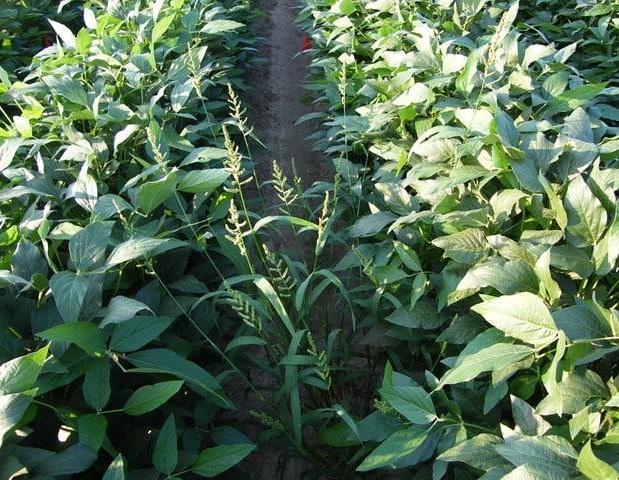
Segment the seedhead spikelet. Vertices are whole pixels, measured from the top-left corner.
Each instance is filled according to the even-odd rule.
[[[232,118],[236,121],[236,124],[240,131],[246,136],[252,133],[253,128],[247,129],[247,121],[246,110],[243,106],[238,96],[233,88],[231,84],[228,84],[228,101],[230,114]]]
[[[229,288],[228,290],[230,297],[230,305],[231,307],[247,325],[255,329],[261,335],[263,328],[262,322],[258,314],[254,308],[249,302],[246,295],[236,290]]]
[[[247,225],[247,222],[240,219],[239,212],[233,200],[232,199],[230,206],[228,220],[225,226],[226,233],[225,238],[238,247],[241,253],[245,257],[247,257],[247,251],[244,240],[244,229]]]
[[[242,163],[242,157],[237,146],[231,138],[227,129],[224,125],[223,127],[224,139],[224,144],[226,151],[226,156],[224,160],[224,166],[233,178],[234,188],[227,190],[233,193],[238,193],[243,185],[252,180],[250,178],[243,180],[243,177],[245,173]]]
[[[286,207],[281,209],[284,213],[289,214],[289,210],[290,208],[298,198],[298,196],[295,192],[293,187],[288,184],[288,179],[275,159],[273,162],[273,182],[278,198]]]
[[[146,131],[147,133],[147,139],[148,143],[151,148],[156,162],[161,164],[165,162],[165,156],[159,147],[158,143],[152,128],[148,127]]]
[[[316,357],[316,371],[318,375],[328,386],[330,389],[332,382],[330,372],[329,362],[328,357],[326,351],[319,349],[311,332],[308,332],[308,354]]]
[[[281,297],[286,298],[291,298],[293,294],[296,284],[295,280],[290,273],[288,268],[284,261],[280,258],[265,245],[263,245],[268,273],[272,283],[278,291]]]

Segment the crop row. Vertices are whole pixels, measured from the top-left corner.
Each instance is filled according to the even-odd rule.
[[[0,359],[4,362],[0,371],[0,476],[5,479],[27,473],[30,479],[86,475],[106,479],[139,478],[188,474],[212,477],[232,467],[256,447],[239,431],[208,429],[219,410],[233,407],[221,384],[227,377],[211,335],[218,339],[217,318],[212,306],[198,300],[219,282],[218,272],[226,267],[225,242],[219,247],[215,239],[224,237],[224,221],[236,191],[223,188],[240,170],[242,160],[224,128],[239,130],[227,103],[236,101],[234,89],[244,87],[239,75],[253,54],[252,39],[244,23],[251,18],[248,2],[184,0],[146,2],[110,0],[60,6],[58,12],[50,11],[52,2],[35,7],[17,6],[8,29],[23,28],[24,43],[12,34],[16,46],[5,55],[0,75],[1,146],[0,233],[1,294]],[[27,49],[37,52],[32,61],[21,57]]]
[[[355,292],[365,292],[362,329],[354,343],[366,345],[374,358],[388,357],[374,412],[364,418],[330,427],[330,444],[356,450],[357,472],[389,468],[414,468],[418,478],[611,478],[618,477],[616,363],[617,358],[619,225],[617,204],[619,139],[616,72],[617,6],[610,2],[487,2],[379,0],[370,2],[306,0],[300,17],[314,43],[310,89],[319,93],[324,110],[300,120],[320,118],[325,127],[313,137],[317,147],[336,158],[340,195],[348,204],[338,212],[341,219],[360,217],[345,231],[353,247],[336,268],[342,278],[360,268],[364,276]],[[352,418],[361,412],[350,402]]]

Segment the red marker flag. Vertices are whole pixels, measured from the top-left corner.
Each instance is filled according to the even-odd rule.
[[[302,40],[301,48],[301,52],[302,52],[313,49],[313,45],[309,35],[305,35]]]

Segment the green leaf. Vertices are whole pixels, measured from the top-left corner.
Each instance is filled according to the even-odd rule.
[[[531,436],[542,435],[551,428],[551,425],[543,419],[540,415],[536,414],[533,408],[525,401],[513,395],[509,397],[511,400],[512,414],[518,430],[524,434]]]
[[[44,457],[37,466],[36,470],[39,475],[56,476],[73,475],[88,470],[97,458],[97,454],[89,448],[79,444],[74,444],[58,453]]]
[[[170,475],[176,468],[178,459],[177,456],[177,446],[176,427],[173,413],[167,419],[159,433],[155,446],[152,460],[154,465],[157,470],[165,475]]]
[[[158,408],[166,402],[179,391],[184,382],[182,381],[169,381],[141,387],[132,394],[123,407],[123,411],[129,415],[138,416]]]
[[[116,456],[116,457],[109,466],[104,475],[102,480],[125,480],[125,469],[124,460],[121,454]]]
[[[222,406],[231,407],[230,401],[221,394],[217,392],[221,387],[218,381],[206,371],[194,363],[182,357],[173,351],[165,349],[151,349],[133,353],[127,356],[127,360],[138,368],[133,371],[149,373],[168,373],[184,380],[190,385],[192,385],[210,396]]]
[[[433,245],[444,250],[444,255],[458,262],[465,263],[472,262],[486,255],[489,249],[489,246],[483,231],[478,229],[469,229],[449,235],[437,238],[432,241]]]
[[[58,325],[37,334],[40,337],[51,341],[72,343],[83,349],[88,354],[95,357],[101,357],[105,352],[105,337],[99,328],[94,324],[87,322],[75,322]]]
[[[74,35],[69,28],[62,24],[53,20],[48,19],[49,24],[51,25],[55,32],[62,41],[66,47],[74,49],[76,46],[76,39]]]
[[[157,338],[166,329],[172,324],[174,318],[170,317],[136,316],[116,326],[113,332],[110,342],[110,349],[119,352],[130,352],[135,351]]]
[[[235,30],[245,26],[244,24],[231,20],[211,20],[202,28],[202,32],[208,34],[215,34],[224,33]]]
[[[49,344],[33,353],[15,358],[7,362],[3,363],[0,367],[0,395],[20,393],[29,390],[33,388],[42,369],[48,354]]]
[[[600,239],[604,232],[607,222],[607,213],[601,203],[593,194],[590,189],[581,176],[575,176],[569,184],[565,197],[565,207],[568,217],[568,231],[585,242],[585,246],[596,244]]]
[[[496,453],[495,448],[503,443],[499,437],[489,434],[479,434],[450,448],[438,456],[437,458],[443,461],[450,462],[461,462],[476,468],[483,470],[489,470],[504,463],[500,455]]]
[[[170,98],[172,107],[175,112],[179,112],[187,101],[194,87],[194,81],[191,77],[184,82],[176,84],[172,90]]]
[[[0,396],[0,444],[1,446],[7,433],[17,426],[32,401],[32,397],[22,394],[10,394]]]
[[[389,212],[383,211],[378,213],[367,215],[358,219],[350,229],[349,234],[351,238],[358,238],[371,236],[383,231],[386,226],[396,220],[397,217]]]
[[[86,372],[82,389],[83,396],[86,402],[95,410],[100,411],[106,406],[110,398],[111,393],[110,378],[110,366],[108,358],[101,358],[96,361],[90,369]]]
[[[65,322],[77,322],[81,313],[89,286],[89,280],[85,277],[69,271],[62,271],[57,273],[50,279],[49,284],[57,307],[62,317]]]
[[[153,27],[151,34],[151,41],[153,44],[159,41],[166,33],[176,18],[176,14],[172,14],[167,16],[166,16],[157,21]]]
[[[138,238],[134,238],[126,241],[118,245],[111,253],[106,262],[106,267],[110,267],[146,256],[148,254],[159,254],[169,250],[181,247],[184,243],[174,239]]]
[[[182,191],[192,193],[203,193],[212,192],[225,183],[230,176],[230,173],[225,169],[207,169],[203,170],[187,172],[181,181],[178,188]]]
[[[542,300],[534,294],[528,293],[519,293],[514,295],[507,295],[485,301],[472,307],[472,310],[479,314],[489,323],[512,337],[535,346],[545,345],[557,339],[558,329],[548,309]]]
[[[595,308],[592,308],[590,304],[586,304],[572,305],[552,313],[555,322],[560,329],[564,331],[567,337],[572,341],[609,337],[613,335],[612,326],[602,315],[597,314]]]
[[[577,462],[577,466],[580,472],[584,474],[588,479],[595,480],[616,480],[619,476],[619,472],[610,465],[597,457],[594,453],[591,447],[591,441],[588,441],[581,450]]]
[[[508,437],[503,444],[495,447],[496,452],[516,466],[526,465],[537,466],[548,469],[559,475],[563,475],[563,478],[568,478],[570,473],[575,469],[577,455],[574,449],[566,439],[556,436],[541,436],[537,437],[521,436]]]
[[[456,360],[453,366],[441,379],[438,388],[447,385],[461,383],[471,380],[483,372],[497,371],[534,353],[535,350],[527,346],[504,343],[504,335],[499,331],[492,328],[481,333],[465,347]]]
[[[139,311],[146,310],[153,312],[148,305],[134,299],[122,296],[116,296],[111,299],[108,305],[105,316],[99,325],[99,329],[109,324],[115,324],[122,323],[134,317]]]
[[[455,300],[461,300],[483,288],[488,287],[492,287],[503,294],[513,294],[524,291],[533,292],[537,292],[539,281],[534,269],[526,262],[521,260],[509,261],[505,262],[499,259],[494,258],[484,263],[479,263],[469,270],[458,284],[456,290]]]
[[[105,440],[105,436],[108,423],[105,415],[91,414],[81,416],[78,420],[78,429],[79,443],[84,446],[96,452],[101,448]]]
[[[98,222],[89,225],[78,232],[73,236],[69,242],[69,247],[70,257],[76,269],[84,271],[100,265],[105,259],[106,248],[110,239],[113,224],[108,222]]]
[[[54,93],[78,105],[88,108],[90,104],[87,94],[82,85],[77,81],[66,75],[61,77],[49,75],[42,78],[43,83],[47,85]]]
[[[387,401],[392,407],[412,423],[420,425],[424,425],[432,423],[436,418],[436,412],[430,395],[422,388],[418,387],[396,386],[385,386],[380,389],[379,392],[383,399]]]
[[[411,427],[398,431],[393,434],[384,441],[367,456],[361,464],[357,467],[356,471],[363,472],[391,466],[395,466],[397,462],[410,455],[423,445],[429,434],[429,430],[424,427]]]
[[[252,444],[239,444],[237,445],[222,445],[205,449],[199,454],[197,459],[190,468],[191,471],[206,478],[212,478],[228,470],[240,462],[257,447]]]
[[[138,193],[138,206],[144,213],[149,214],[171,197],[176,191],[176,187],[178,183],[178,176],[176,172],[172,172],[162,179],[142,184],[139,188]]]

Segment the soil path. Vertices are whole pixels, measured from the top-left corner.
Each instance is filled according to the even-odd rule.
[[[262,149],[252,148],[258,182],[263,183],[272,179],[273,161],[277,162],[292,184],[295,173],[300,176],[304,189],[319,180],[330,180],[332,174],[321,154],[313,151],[311,143],[305,139],[320,127],[310,122],[300,125],[294,125],[300,117],[315,110],[303,85],[308,72],[309,56],[300,54],[303,36],[295,23],[298,10],[298,0],[259,0],[260,8],[264,15],[255,22],[254,27],[258,48],[257,56],[265,60],[252,66],[246,81],[249,91],[243,100],[248,110],[248,117],[256,135],[267,148]],[[262,444],[259,450],[244,462],[244,471],[254,480],[299,480],[312,468],[304,461],[292,455],[288,448],[281,444]],[[262,411],[262,405],[250,391],[243,395],[233,394],[237,408],[235,412],[236,420],[245,425],[255,422],[247,413],[251,410]],[[288,229],[282,229],[278,238],[270,246],[279,251],[301,255],[308,247]],[[266,211],[270,214],[278,214],[275,207],[279,202],[273,188],[268,186],[261,189]],[[274,386],[271,377],[257,369],[250,374],[255,385],[267,391]]]
[[[251,69],[247,81],[250,91],[248,101],[249,117],[257,136],[266,146],[266,151],[258,152],[254,157],[258,177],[261,183],[272,178],[273,160],[276,160],[291,182],[295,171],[301,179],[304,187],[310,186],[314,181],[330,179],[330,173],[321,154],[312,151],[312,144],[305,139],[319,128],[316,123],[308,122],[301,125],[295,125],[296,121],[305,114],[310,113],[316,109],[308,99],[308,93],[303,87],[308,72],[309,56],[300,54],[302,46],[303,36],[295,22],[299,2],[295,0],[260,0],[260,6],[264,16],[255,23],[259,47],[258,57],[265,59],[263,63]],[[274,190],[267,187],[264,192],[267,207],[277,203]]]

